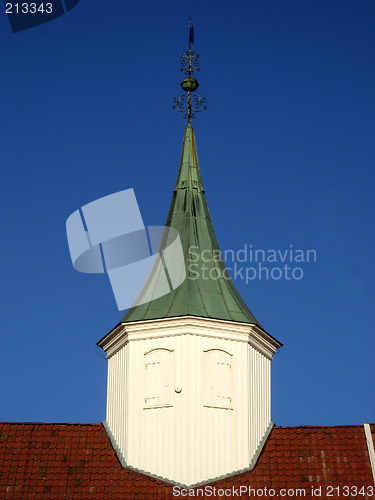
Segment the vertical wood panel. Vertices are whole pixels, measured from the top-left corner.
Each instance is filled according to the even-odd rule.
[[[185,484],[192,484],[248,467],[270,422],[270,360],[247,343],[204,336],[187,334],[133,341],[126,344],[108,359],[107,419],[110,429],[129,465],[150,473]],[[145,408],[144,397],[146,393],[144,367],[145,353],[155,349],[168,349],[174,353],[174,364],[170,396],[170,407]],[[231,353],[232,396],[233,400],[230,409],[205,406],[204,367],[204,350],[217,349]]]

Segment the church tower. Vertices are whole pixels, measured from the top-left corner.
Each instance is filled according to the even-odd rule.
[[[195,137],[191,122],[204,100],[192,93],[198,88],[198,81],[191,76],[197,68],[198,56],[191,49],[193,34],[191,26],[189,36],[189,50],[182,55],[182,67],[188,75],[181,85],[188,95],[175,101],[178,108],[184,112],[188,122],[184,135],[178,175],[165,226],[178,230],[185,262],[186,278],[182,284],[169,293],[148,302],[142,302],[129,309],[118,325],[97,343],[107,353],[108,365],[107,412],[105,426],[122,465],[185,486],[194,485],[252,468],[272,427],[271,416],[270,372],[272,356],[281,344],[261,327],[238,293],[220,256],[220,252],[207,202],[200,171]],[[186,110],[179,106],[183,100],[186,104]]]

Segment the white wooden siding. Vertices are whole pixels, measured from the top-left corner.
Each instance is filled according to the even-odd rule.
[[[270,422],[270,359],[246,342],[238,335],[239,341],[187,333],[156,338],[153,331],[153,338],[149,338],[127,342],[108,359],[107,421],[111,431],[128,464],[141,470],[187,485],[193,484],[248,467]],[[152,378],[144,373],[148,370],[154,372]],[[160,402],[155,403],[157,395]]]

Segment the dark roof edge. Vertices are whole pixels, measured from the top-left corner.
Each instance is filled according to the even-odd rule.
[[[364,423],[368,423],[371,425],[375,425],[375,423],[367,422],[365,422],[361,424],[350,424],[328,425],[305,425],[287,426],[283,426],[275,425],[275,429],[313,429],[315,428],[320,429],[325,428],[329,429],[334,428],[338,428],[359,427],[363,427]]]
[[[101,342],[109,335],[121,325],[125,323],[119,322],[96,343],[96,345],[100,347]]]

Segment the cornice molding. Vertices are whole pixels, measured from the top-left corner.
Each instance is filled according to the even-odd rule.
[[[186,316],[182,317],[168,318],[154,320],[140,321],[129,323],[120,323],[96,344],[106,352],[108,358],[120,350],[123,346],[129,342],[184,335],[202,336],[214,338],[248,343],[254,348],[270,359],[277,349],[283,345],[255,324],[240,323],[222,320],[191,316]]]

